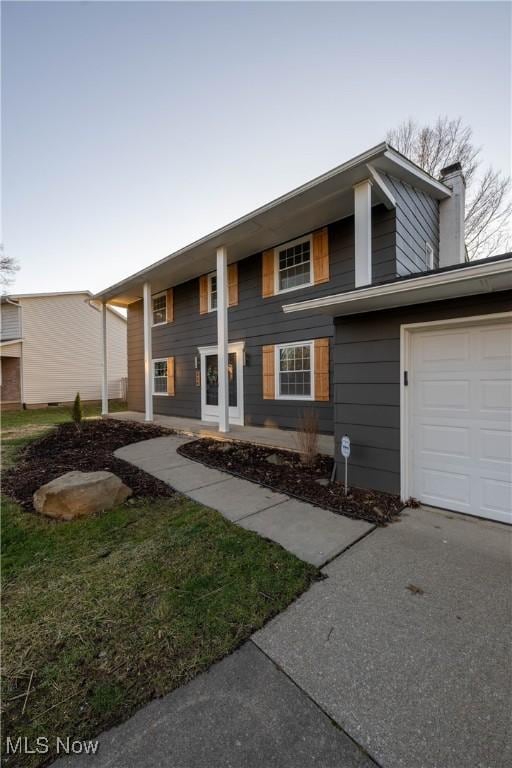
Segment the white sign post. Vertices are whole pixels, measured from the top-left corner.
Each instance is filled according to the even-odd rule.
[[[341,452],[345,460],[345,495],[347,495],[348,489],[348,459],[350,456],[351,447],[350,449],[350,439],[347,435],[343,435],[341,442]]]

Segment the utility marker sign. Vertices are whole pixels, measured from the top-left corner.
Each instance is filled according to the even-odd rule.
[[[348,492],[348,459],[350,455],[351,450],[350,439],[347,435],[343,435],[341,442],[341,453],[345,460],[345,486],[344,491],[346,496]]]

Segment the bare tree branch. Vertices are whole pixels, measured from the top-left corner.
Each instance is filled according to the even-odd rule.
[[[19,268],[19,266],[14,258],[5,254],[4,248],[3,244],[0,244],[0,284],[2,288],[2,292],[5,293],[9,285],[14,281],[15,275]]]
[[[403,122],[395,129],[388,133],[387,139],[392,145],[431,175],[437,178],[443,168],[457,161],[461,163],[466,182],[466,202],[465,223],[466,245],[469,259],[482,258],[503,250],[510,248],[510,220],[512,212],[510,197],[511,186],[510,178],[490,167],[481,171],[481,148],[474,145],[471,127],[464,125],[461,118],[450,119],[446,116],[440,116],[433,125],[421,126],[411,119]]]

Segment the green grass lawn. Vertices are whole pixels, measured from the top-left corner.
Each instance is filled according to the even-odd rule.
[[[16,454],[33,439],[43,434],[48,428],[71,420],[71,406],[57,406],[38,409],[31,409],[16,411],[6,411],[1,413],[0,418],[1,454],[1,462],[4,469],[8,468],[14,460]],[[101,405],[82,404],[83,418],[90,418],[99,417],[101,413]],[[127,404],[121,401],[113,401],[109,403],[109,412],[117,412],[127,410]]]
[[[39,426],[50,426],[65,422],[70,420],[71,406],[56,406],[38,409],[31,409],[15,411],[6,411],[1,413],[1,424],[2,432],[9,432],[26,428],[35,428]],[[91,405],[83,402],[82,406],[84,418],[99,416],[101,412],[101,406],[97,404]],[[126,403],[118,401],[113,401],[109,403],[109,412],[115,412],[127,410]]]
[[[96,517],[60,524],[25,511],[6,499],[2,511],[3,654],[3,738],[48,736],[51,743],[56,737],[91,738],[113,724],[121,722],[143,704],[183,684],[234,649],[309,586],[318,571],[279,547],[233,524],[219,514],[181,496],[163,499],[137,499]],[[6,765],[35,766],[48,760],[48,755],[16,756],[5,761]]]

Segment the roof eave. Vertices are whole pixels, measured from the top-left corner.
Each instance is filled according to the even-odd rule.
[[[164,266],[211,243],[213,249],[221,242],[222,238],[234,233],[239,229],[239,238],[248,237],[251,229],[251,223],[257,224],[256,220],[280,206],[283,206],[297,198],[341,175],[356,171],[360,167],[369,173],[367,165],[375,162],[376,167],[388,171],[394,168],[407,176],[409,180],[424,189],[428,189],[438,199],[451,197],[451,189],[431,177],[394,149],[387,142],[383,142],[336,167],[224,226],[199,239],[95,294],[93,298],[102,301],[109,301],[116,305],[116,299],[120,299],[128,291],[133,290],[133,286],[151,278],[151,275]],[[117,301],[117,306],[127,306],[129,301],[124,299]],[[244,228],[248,229],[244,236]]]
[[[425,275],[384,284],[365,287],[339,294],[283,305],[283,311],[287,314],[299,312],[313,312],[337,317],[365,313],[415,304],[457,298],[464,296],[512,289],[512,258],[487,264],[469,265],[465,268]]]

